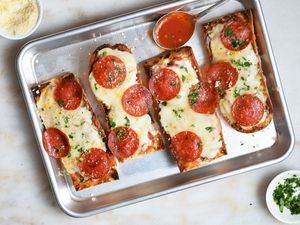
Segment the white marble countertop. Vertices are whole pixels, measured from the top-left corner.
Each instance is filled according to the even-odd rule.
[[[266,207],[265,198],[266,187],[272,178],[280,172],[290,169],[300,169],[300,116],[300,99],[296,93],[299,89],[300,77],[299,71],[296,69],[300,62],[300,29],[299,25],[300,15],[300,0],[294,0],[261,0],[263,9],[273,48],[296,136],[296,143],[293,153],[284,161],[278,164],[186,190],[83,219],[75,219],[64,214],[55,203],[37,147],[17,79],[14,67],[15,57],[20,47],[30,39],[115,15],[157,3],[163,1],[157,0],[138,1],[132,0],[91,0],[87,1],[65,0],[55,0],[49,1],[43,0],[44,6],[44,17],[38,30],[26,40],[16,41],[11,41],[0,38],[0,153],[0,224],[7,225],[24,224],[28,225],[53,224],[100,224],[104,225],[127,224],[202,224],[280,224],[271,215]]]

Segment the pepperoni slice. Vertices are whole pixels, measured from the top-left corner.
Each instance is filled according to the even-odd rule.
[[[94,65],[93,69],[94,77],[97,83],[101,86],[108,89],[112,89],[116,87],[117,87],[123,83],[126,77],[126,68],[124,63],[121,59],[117,57],[112,55],[109,55],[104,57],[100,57]]]
[[[157,71],[155,71],[149,81],[149,88],[151,92],[158,100],[162,101],[166,101],[171,99],[177,96],[180,90],[181,84],[180,80],[177,74],[172,70],[164,68],[165,69],[160,69]]]
[[[176,160],[186,162],[190,162],[194,161],[200,157],[202,152],[202,144],[201,140],[198,135],[192,132],[188,131],[184,131],[177,134],[172,138],[171,143],[171,150]]]
[[[128,127],[117,127],[111,131],[108,137],[108,145],[113,154],[121,161],[122,161],[132,155],[137,151],[139,144],[139,140],[138,136],[135,131]]]
[[[48,128],[43,132],[42,139],[43,145],[47,153],[51,156],[55,158],[61,158],[67,156],[70,150],[70,146],[68,138],[63,132],[58,129],[54,128]]]
[[[108,153],[104,151],[101,149],[95,148],[91,148],[82,155],[82,160],[83,161],[79,162],[78,167],[80,171],[84,176],[85,177],[95,179],[102,179],[106,177],[109,172],[111,168],[111,166]]]
[[[57,84],[57,85],[54,91],[54,98],[57,103],[66,110],[74,110],[78,108],[80,106],[83,94],[82,88],[79,83],[78,83],[74,77],[69,76],[64,78]]]
[[[230,63],[226,62],[217,62],[208,67],[204,70],[204,79],[208,82],[213,84],[219,91],[220,95],[223,95],[225,90],[226,90],[235,85],[238,79],[238,72]]]
[[[198,84],[196,84],[191,87],[188,97],[189,103],[191,107],[195,112],[200,113],[206,114],[210,114],[214,113],[218,105],[219,101],[219,96],[218,92],[214,86],[214,85],[211,84],[202,82],[204,83]]]
[[[246,94],[238,97],[233,104],[231,108],[231,110],[233,118],[239,125],[244,126],[253,126],[259,123],[259,122],[262,118],[264,114],[264,105],[262,101],[256,96],[251,94]]]
[[[239,51],[247,47],[251,40],[251,31],[248,25],[244,25],[243,23],[235,21],[234,21],[225,25],[223,29],[220,34],[220,37],[223,44],[227,49],[234,51]]]
[[[140,84],[135,84],[127,89],[124,93],[122,97],[122,105],[125,111],[129,114],[137,117],[142,116],[148,113],[149,111],[149,106],[153,104],[152,103],[151,95],[147,88]]]

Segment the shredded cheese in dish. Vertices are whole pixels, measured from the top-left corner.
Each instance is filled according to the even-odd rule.
[[[0,0],[0,29],[12,35],[17,36],[21,36],[31,31],[36,24],[38,20],[39,14],[38,4],[37,4],[36,0]]]

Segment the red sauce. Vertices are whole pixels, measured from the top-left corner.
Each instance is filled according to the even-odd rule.
[[[194,28],[195,19],[194,16],[184,12],[176,12],[168,15],[161,19],[156,26],[155,35],[159,45],[165,48],[177,48],[181,46],[187,42],[193,34]]]

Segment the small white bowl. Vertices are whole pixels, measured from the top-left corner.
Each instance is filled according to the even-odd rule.
[[[269,185],[267,189],[266,196],[266,200],[267,206],[272,215],[278,220],[285,223],[291,224],[300,223],[300,214],[296,215],[291,215],[290,210],[284,207],[284,209],[282,213],[280,212],[279,207],[274,201],[273,198],[273,193],[275,189],[279,183],[283,183],[285,178],[290,178],[294,175],[296,175],[299,179],[300,177],[300,171],[298,170],[292,170],[281,173],[274,178],[273,179]]]
[[[9,33],[5,31],[0,29],[0,36],[1,36],[7,39],[13,40],[17,40],[25,38],[32,34],[39,26],[41,22],[43,15],[43,6],[41,0],[36,0],[38,6],[39,14],[38,19],[35,25],[30,31],[25,34],[20,36],[16,36]]]

